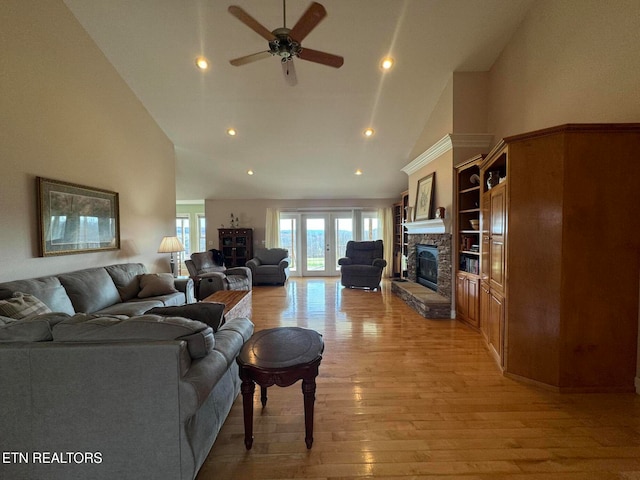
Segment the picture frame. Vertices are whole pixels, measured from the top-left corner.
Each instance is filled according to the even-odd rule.
[[[435,187],[435,172],[424,177],[418,181],[414,212],[414,221],[431,219],[433,216],[434,193]]]
[[[103,251],[116,250],[120,249],[119,204],[119,194],[115,192],[36,176],[38,219],[39,253],[42,257]]]

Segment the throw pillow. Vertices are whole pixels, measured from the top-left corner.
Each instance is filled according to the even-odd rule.
[[[149,297],[169,294],[178,292],[177,291],[174,286],[174,278],[172,274],[166,273],[162,273],[158,274],[144,274],[140,276],[140,286],[141,290],[138,294],[138,298],[145,298]]]
[[[0,315],[16,319],[21,319],[32,315],[46,313],[51,313],[51,309],[37,298],[32,295],[19,292],[15,292],[12,298],[0,301]]]
[[[52,330],[54,342],[139,342],[169,340],[181,340],[186,342],[191,358],[202,358],[212,351],[215,345],[215,339],[211,328],[200,322],[178,317],[167,317],[156,315],[143,315],[122,319],[114,317],[101,317],[94,315],[77,314],[57,324]]]
[[[145,312],[145,314],[151,314],[174,317],[182,317],[193,320],[196,320],[206,324],[212,328],[215,333],[224,322],[223,316],[225,304],[213,302],[200,302],[181,306],[155,307]]]

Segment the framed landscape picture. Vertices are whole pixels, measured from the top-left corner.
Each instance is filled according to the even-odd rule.
[[[37,177],[37,200],[40,256],[50,256],[110,250],[120,249],[119,212],[118,193],[60,181]]]
[[[418,181],[416,199],[414,220],[426,220],[432,218],[433,202],[435,179],[435,172],[424,177]]]

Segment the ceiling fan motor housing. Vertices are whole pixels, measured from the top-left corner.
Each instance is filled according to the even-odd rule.
[[[298,56],[302,49],[299,43],[290,37],[290,29],[284,27],[273,30],[273,35],[277,38],[269,42],[270,52],[272,55],[281,57],[281,61],[285,62]]]

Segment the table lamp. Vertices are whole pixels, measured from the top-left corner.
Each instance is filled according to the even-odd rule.
[[[181,252],[185,250],[183,246],[179,240],[176,236],[165,236],[162,240],[157,253],[170,253],[170,261],[171,273],[175,278],[175,264],[173,256],[174,252]]]

